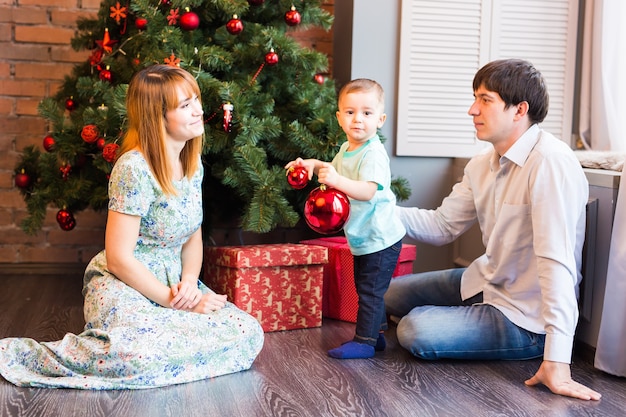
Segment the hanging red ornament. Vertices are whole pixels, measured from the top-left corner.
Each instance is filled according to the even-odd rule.
[[[248,3],[253,6],[258,6],[263,4],[264,2],[264,0],[248,0]]]
[[[64,208],[57,212],[56,218],[57,222],[61,228],[66,231],[70,231],[76,226],[76,222],[74,216],[70,211]]]
[[[173,52],[170,56],[170,57],[164,59],[164,63],[171,66],[178,67],[180,66],[181,59],[176,57]]]
[[[99,135],[98,127],[97,126],[93,124],[89,124],[84,126],[81,131],[81,138],[87,143],[93,143],[98,139]]]
[[[290,10],[285,13],[285,20],[286,24],[290,26],[294,26],[298,25],[301,21],[301,17],[300,13],[296,10],[295,6],[292,5]]]
[[[320,75],[319,73],[314,75],[314,81],[321,85],[324,84],[325,80],[325,78],[321,73]]]
[[[103,137],[99,137],[96,141],[96,145],[99,150],[103,150],[104,147],[106,143],[105,139]]]
[[[230,133],[232,129],[232,113],[234,109],[234,107],[231,103],[227,103],[223,105],[223,128],[226,133]]]
[[[99,74],[99,76],[100,80],[108,82],[111,82],[112,80],[112,73],[109,66],[105,67],[107,68],[101,70]]]
[[[15,180],[14,178],[15,184],[16,186],[23,189],[27,188],[30,184],[31,183],[31,179],[29,175],[25,173],[26,172],[23,168],[20,172],[15,175]]]
[[[103,50],[99,49],[95,49],[92,53],[89,58],[90,65],[93,67],[94,66],[98,66],[101,62],[103,54]]]
[[[227,31],[232,35],[236,35],[242,32],[244,28],[243,25],[242,21],[240,20],[236,14],[234,14],[232,19],[227,22],[226,27]]]
[[[120,24],[121,20],[126,18],[127,16],[127,10],[128,10],[126,6],[121,6],[119,2],[120,1],[118,1],[115,6],[111,6],[110,9],[110,17],[114,19],[118,25]]]
[[[64,180],[68,180],[71,169],[72,168],[70,164],[66,163],[59,168],[62,175],[62,179]]]
[[[43,143],[43,145],[44,149],[48,152],[52,152],[54,149],[56,144],[55,140],[52,136],[48,135],[44,138]]]
[[[70,97],[65,100],[65,108],[70,111],[74,110],[75,109],[77,105],[73,98],[73,96]]]
[[[350,209],[350,204],[347,196],[342,192],[336,189],[330,188],[323,184],[311,191],[305,203],[304,210],[304,217],[306,222],[311,229],[322,234],[333,234],[338,232],[342,229],[349,217]]]
[[[97,40],[96,43],[103,51],[107,53],[111,53],[112,51],[112,46],[118,42],[115,40],[111,40],[110,37],[109,33],[108,28],[105,28],[105,32],[102,40]]]
[[[279,58],[277,54],[275,53],[273,47],[265,56],[265,62],[269,65],[271,66],[277,64],[279,60]]]
[[[200,21],[199,17],[196,13],[192,12],[187,9],[187,10],[180,18],[179,24],[182,29],[186,31],[191,31],[196,29],[199,27]]]
[[[148,20],[146,18],[142,17],[138,17],[135,21],[135,27],[140,30],[144,30],[146,29],[148,24]]]
[[[179,13],[179,9],[177,8],[175,9],[171,9],[168,16],[167,15],[168,25],[172,26],[175,25],[176,25],[180,16]]]
[[[303,189],[308,184],[309,180],[308,173],[304,167],[300,166],[292,166],[287,170],[286,177],[287,175],[287,180],[291,187],[297,190]]]
[[[103,157],[107,162],[112,163],[116,160],[117,156],[117,151],[119,147],[119,145],[115,143],[109,143],[104,146],[102,152]]]

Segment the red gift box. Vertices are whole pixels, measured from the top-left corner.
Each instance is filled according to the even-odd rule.
[[[324,269],[322,308],[322,316],[350,322],[356,322],[358,307],[358,296],[355,289],[353,257],[350,251],[346,238],[342,236],[300,241],[302,244],[322,246],[329,249],[328,256],[329,260]],[[413,273],[413,263],[416,258],[416,245],[403,244],[396,267],[392,276],[396,277]]]
[[[206,246],[204,252],[204,282],[217,293],[226,294],[231,302],[252,315],[260,322],[265,332],[316,327],[322,326],[322,300],[323,268],[327,261],[327,248],[298,244],[261,244],[238,246]]]

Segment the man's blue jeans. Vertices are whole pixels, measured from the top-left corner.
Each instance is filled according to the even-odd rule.
[[[386,312],[384,301],[384,295],[390,283],[403,243],[400,241],[395,244],[380,251],[368,255],[354,256],[354,273],[356,290],[359,298],[355,335],[354,341],[375,346],[380,330],[387,330]]]
[[[482,303],[482,293],[464,301],[460,300],[460,285],[463,268],[429,272],[404,276],[393,279],[385,296],[385,304],[389,315],[401,317],[397,327],[397,336],[400,344],[414,355],[424,359],[462,359],[517,360],[537,358],[543,355],[545,336],[531,332],[517,326],[510,321],[495,307],[478,303]]]

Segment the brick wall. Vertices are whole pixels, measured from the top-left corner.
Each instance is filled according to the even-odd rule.
[[[87,263],[92,256],[104,247],[105,214],[88,210],[75,213],[77,227],[68,233],[59,228],[55,218],[56,208],[49,208],[43,229],[35,236],[26,235],[18,226],[26,214],[25,204],[18,190],[14,188],[13,171],[22,150],[29,145],[41,146],[43,138],[47,132],[47,122],[37,115],[37,106],[41,99],[54,95],[60,86],[65,74],[69,74],[76,63],[84,62],[89,55],[88,51],[75,52],[69,44],[74,34],[76,19],[82,16],[96,16],[100,6],[100,0],[0,0],[0,263]],[[304,45],[312,47],[332,57],[332,34],[319,30],[311,30],[296,34],[297,39]],[[324,8],[332,13],[334,1],[325,1]]]

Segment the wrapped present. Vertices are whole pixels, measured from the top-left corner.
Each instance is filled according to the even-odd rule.
[[[204,250],[204,282],[217,293],[226,294],[231,302],[252,315],[259,321],[266,332],[304,328],[319,327],[322,321],[322,298],[323,268],[327,261],[327,248],[298,244],[262,244],[238,246],[207,246]]]
[[[299,242],[303,244],[321,246],[329,248],[328,262],[324,268],[322,311],[323,316],[350,322],[356,322],[358,307],[358,300],[354,280],[354,268],[353,259],[346,238],[341,236],[306,240]],[[393,277],[411,274],[413,270],[413,263],[416,258],[416,245],[403,244],[396,267],[393,273]]]

